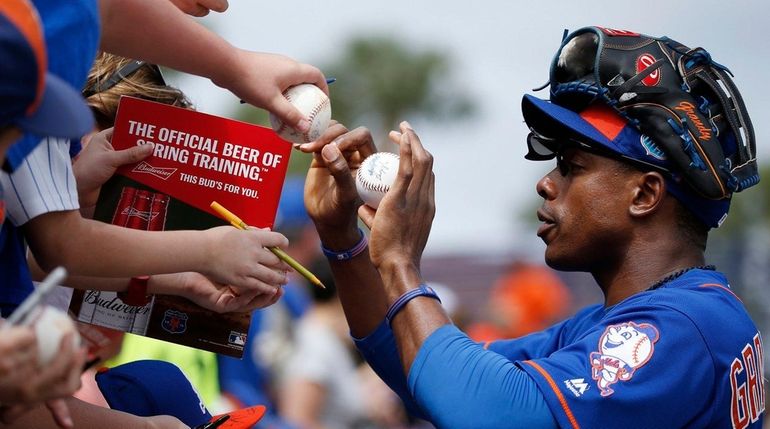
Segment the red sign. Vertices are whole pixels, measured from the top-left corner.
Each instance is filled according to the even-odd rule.
[[[209,207],[212,201],[217,201],[240,217],[248,224],[259,227],[272,227],[289,161],[291,145],[280,138],[269,128],[130,97],[122,97],[115,123],[112,145],[117,151],[137,145],[154,143],[154,155],[136,164],[123,166],[118,173],[206,212],[216,215]]]
[[[636,72],[639,73],[643,71],[650,66],[656,62],[656,59],[650,54],[646,53],[641,55],[637,58],[636,65]],[[641,81],[642,84],[646,86],[653,86],[657,85],[660,81],[661,77],[661,69],[659,68],[652,72]]]

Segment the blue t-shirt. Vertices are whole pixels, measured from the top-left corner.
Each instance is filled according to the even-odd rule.
[[[394,368],[401,369],[397,353],[386,353],[382,348],[388,333],[383,329],[358,342],[358,346],[385,380],[404,398],[409,408],[429,417],[452,412],[460,422],[467,415],[487,416],[502,412],[506,417],[497,420],[498,427],[523,427],[516,421],[541,412],[528,384],[513,376],[511,368],[485,355],[495,355],[527,375],[528,380],[536,386],[560,428],[761,428],[764,413],[763,356],[760,334],[721,273],[704,270],[693,270],[655,290],[636,294],[609,308],[597,305],[585,309],[572,318],[541,332],[517,339],[491,342],[485,352],[480,344],[470,354],[459,330],[444,327],[434,332],[422,346],[405,382],[402,371],[399,378]],[[466,392],[464,400],[442,405],[441,397],[448,392]],[[501,391],[515,381],[518,387],[506,389],[515,397],[489,397],[484,390]],[[443,420],[440,427],[471,427]],[[515,413],[505,412],[500,403],[516,409]],[[551,427],[545,423],[531,427]],[[378,355],[370,353],[379,346]]]

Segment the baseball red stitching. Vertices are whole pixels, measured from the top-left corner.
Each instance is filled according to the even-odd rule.
[[[319,112],[326,106],[330,104],[330,100],[327,96],[322,102],[317,104],[314,108],[308,115],[307,118],[311,124]],[[276,131],[279,134],[283,133],[288,127],[282,120],[281,124]],[[305,142],[311,141],[310,138],[309,129],[308,132],[301,134]],[[287,101],[291,102],[292,100],[289,91],[282,94],[286,99]]]
[[[356,174],[366,189],[370,191],[375,191],[385,193],[389,190],[389,186],[382,183],[376,185],[372,183],[369,179],[363,176],[362,172],[364,169],[360,167]],[[396,155],[389,152],[381,152],[381,154],[389,156],[396,158]]]

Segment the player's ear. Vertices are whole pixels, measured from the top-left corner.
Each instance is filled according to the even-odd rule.
[[[648,216],[658,210],[665,194],[665,180],[662,174],[658,172],[645,172],[639,176],[632,191],[633,193],[629,210],[629,214],[633,217],[638,218]]]

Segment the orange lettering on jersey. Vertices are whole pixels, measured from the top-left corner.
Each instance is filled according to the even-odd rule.
[[[756,420],[758,416],[759,392],[757,380],[756,363],[754,353],[753,344],[747,344],[742,351],[743,361],[746,368],[747,384],[747,392],[749,396],[749,409],[752,421]]]
[[[760,391],[758,395],[759,399],[759,413],[763,412],[765,409],[765,392],[763,380],[764,369],[763,346],[762,348],[761,338],[759,334],[754,336],[754,348],[756,355],[756,360],[758,364],[757,373],[760,378],[758,384]]]
[[[761,379],[763,367],[762,357],[763,353],[761,339],[758,332],[754,337],[752,342],[745,345],[740,355],[733,360],[730,369],[731,401],[731,420],[733,429],[745,429],[752,423],[756,422],[765,410],[764,389]]]
[[[740,383],[739,385],[737,378],[739,374],[743,372],[743,363],[736,357],[731,364],[730,378],[732,395],[731,393],[731,420],[734,429],[745,429],[748,425],[749,418],[748,413],[748,406],[746,402],[746,390],[745,383]]]

